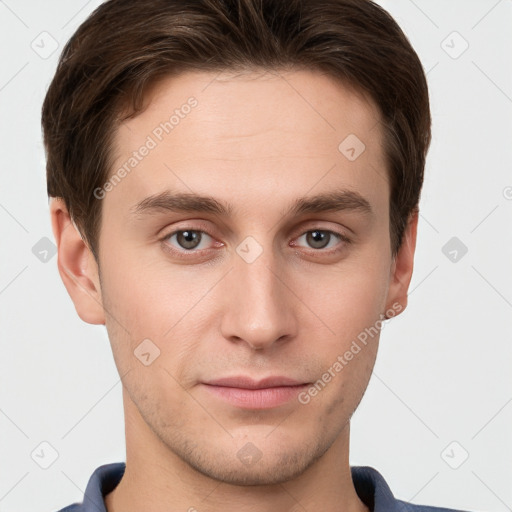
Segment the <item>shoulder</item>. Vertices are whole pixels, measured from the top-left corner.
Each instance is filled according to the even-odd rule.
[[[82,503],[76,502],[61,509],[57,512],[106,512],[104,501],[104,496],[113,490],[117,485],[123,476],[125,468],[125,463],[113,463],[100,466],[94,471],[90,478],[85,491]]]
[[[414,504],[410,503],[400,500],[396,500],[398,508],[401,512],[469,512],[467,511],[463,511],[459,509],[453,509],[438,507],[423,505]]]
[[[375,469],[369,466],[352,466],[351,469],[354,486],[358,495],[371,512],[469,512],[460,510],[423,505],[414,504],[395,498],[390,488],[382,475]]]

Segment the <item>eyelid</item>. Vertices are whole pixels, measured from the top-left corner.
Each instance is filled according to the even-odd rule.
[[[334,235],[339,237],[343,242],[350,243],[352,242],[351,236],[347,233],[352,231],[351,229],[343,227],[337,224],[338,228],[333,228],[322,225],[322,220],[311,220],[294,232],[293,239],[297,238],[309,232],[316,231],[320,231],[330,233]]]

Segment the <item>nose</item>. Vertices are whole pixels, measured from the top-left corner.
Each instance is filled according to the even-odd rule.
[[[223,336],[232,342],[245,343],[253,350],[259,350],[268,349],[278,342],[282,343],[295,337],[297,333],[297,300],[287,286],[286,277],[282,266],[279,268],[270,250],[264,252],[254,261],[250,263],[239,257],[235,257],[234,267],[223,284],[225,288],[224,292],[227,299],[224,304],[223,317],[221,327]]]

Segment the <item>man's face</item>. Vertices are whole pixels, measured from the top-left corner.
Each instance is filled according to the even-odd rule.
[[[382,314],[393,305],[389,217],[389,189],[377,109],[363,97],[320,73],[300,71],[279,74],[222,75],[190,72],[163,81],[156,88],[148,109],[124,123],[116,134],[114,173],[138,151],[138,157],[124,168],[131,170],[102,199],[102,220],[99,242],[102,302],[115,361],[124,384],[126,421],[138,429],[141,444],[151,437],[203,474],[231,483],[278,483],[300,474],[348,432],[348,422],[367,386],[376,356],[378,335],[368,336],[366,345],[357,339],[365,329],[381,325]],[[268,377],[287,377],[306,387],[268,391],[243,391],[205,384],[219,379],[242,376],[257,382]],[[229,211],[198,208],[180,211],[167,208],[164,193],[210,196]],[[337,209],[326,211],[316,208],[293,211],[296,200],[334,192],[343,195]],[[160,196],[159,207],[145,198]],[[315,392],[309,389],[318,381],[324,382]],[[352,350],[351,360],[343,357]]]

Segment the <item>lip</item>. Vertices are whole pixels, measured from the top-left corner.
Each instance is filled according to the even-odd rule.
[[[296,397],[304,389],[311,384],[306,383],[282,376],[271,376],[257,381],[245,376],[237,376],[218,379],[202,383],[204,388],[210,393],[224,401],[234,406],[245,409],[268,409],[277,407],[283,405]]]
[[[298,381],[284,376],[271,376],[258,380],[251,379],[250,377],[244,376],[234,376],[214,380],[203,383],[207,385],[217,386],[250,389],[260,389],[276,387],[296,386],[306,384],[302,381]]]

